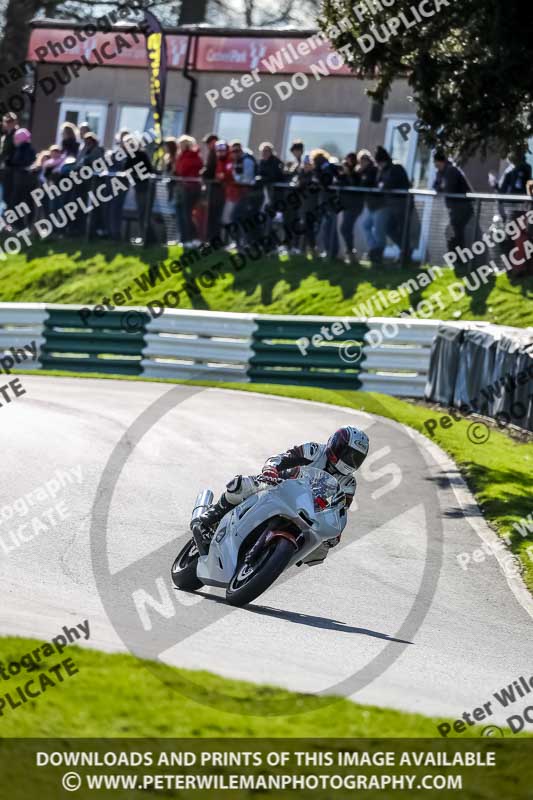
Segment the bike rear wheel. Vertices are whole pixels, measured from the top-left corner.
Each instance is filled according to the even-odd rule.
[[[226,592],[226,598],[229,605],[242,606],[251,602],[268,589],[286,568],[295,552],[294,547],[286,538],[273,538],[271,543],[259,556],[256,562],[250,565],[245,563],[240,565],[231,580]]]
[[[171,575],[175,587],[187,591],[193,591],[200,588],[204,584],[197,578],[197,569],[199,554],[197,547],[193,539],[190,539],[182,549],[176,558],[172,566]]]

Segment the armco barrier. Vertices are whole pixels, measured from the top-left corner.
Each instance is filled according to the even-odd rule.
[[[45,306],[41,304],[34,304],[30,306],[6,304],[0,303],[0,355],[13,356],[13,350],[21,349],[35,341],[39,353],[44,343],[44,325],[48,315]],[[31,370],[41,368],[39,360],[26,359],[26,360],[19,359],[21,363],[17,363],[17,369]]]
[[[0,330],[11,331],[9,326],[15,319],[21,330],[41,332],[39,366],[49,369],[185,379],[203,377],[214,380],[282,383],[334,388],[367,389],[402,396],[422,396],[428,370],[431,342],[437,328],[437,322],[384,319],[326,318],[315,316],[289,317],[170,309],[154,320],[142,309],[130,308],[80,315],[81,305],[36,304],[22,305],[0,304]],[[24,339],[24,333],[16,341],[10,332],[9,345]]]
[[[205,379],[248,382],[248,365],[253,354],[251,346],[252,337],[256,326],[253,315],[183,310],[185,311],[168,311],[160,317],[150,321],[146,328],[145,345],[142,362],[143,374],[151,377],[188,379],[205,375]]]
[[[101,309],[82,318],[78,305],[33,304],[21,305],[0,303],[0,351],[9,353],[35,340],[40,351],[38,364],[27,362],[21,366],[71,371],[96,372],[182,379],[204,377],[209,380],[294,384],[331,388],[359,389],[406,397],[425,397],[452,404],[457,387],[457,375],[463,375],[469,394],[475,385],[470,366],[460,366],[463,343],[467,340],[479,350],[479,337],[485,332],[497,339],[497,346],[488,348],[492,361],[482,373],[495,381],[503,368],[508,371],[515,362],[528,366],[533,360],[533,331],[521,331],[476,322],[444,324],[438,321],[395,318],[326,318],[315,316],[280,316],[170,309],[154,320],[144,309],[123,307],[112,311]],[[441,334],[448,329],[454,333],[453,347],[447,346]],[[527,388],[521,387],[519,395],[525,397]],[[521,336],[519,347],[512,343]]]
[[[252,382],[295,384],[336,388],[360,389],[361,363],[364,359],[364,337],[368,330],[366,324],[354,321],[349,330],[340,319],[331,320],[318,317],[298,317],[263,316],[256,317],[257,327],[253,335],[253,352],[248,373]],[[353,340],[357,358],[351,361],[342,348],[342,344]]]
[[[145,328],[150,316],[141,313],[134,320],[139,323],[139,330],[128,330],[129,317],[126,311],[108,311],[100,316],[93,314],[85,323],[76,309],[47,306],[48,316],[44,324],[45,341],[42,348],[40,360],[43,368],[50,369],[117,374],[140,375],[142,371],[142,358],[141,353],[144,346]]]

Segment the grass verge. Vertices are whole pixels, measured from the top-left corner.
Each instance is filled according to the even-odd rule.
[[[80,243],[73,240],[63,240],[57,244],[36,244],[28,254],[10,257],[0,264],[1,300],[5,302],[40,302],[100,304],[104,298],[129,289],[129,298],[122,301],[130,305],[146,305],[155,300],[162,301],[168,291],[179,292],[179,299],[166,300],[175,307],[238,312],[334,316],[354,315],[353,308],[379,298],[382,305],[374,305],[369,315],[395,316],[433,295],[439,298],[423,308],[425,316],[432,307],[431,317],[438,319],[474,319],[515,326],[533,325],[533,277],[511,286],[506,274],[491,278],[485,285],[456,288],[463,279],[448,267],[439,276],[423,288],[404,289],[402,296],[389,294],[420,274],[421,268],[382,270],[371,269],[367,262],[356,267],[329,261],[309,261],[302,257],[281,258],[271,257],[240,264],[234,262],[227,253],[220,251],[202,257],[199,261],[151,287],[138,280],[151,266],[163,260],[179,259],[181,252],[177,247],[141,249],[121,244],[122,252],[117,254],[115,245],[107,243]]]
[[[41,674],[69,656],[74,661],[78,672],[36,698],[13,710],[8,705],[0,719],[0,737],[84,737],[174,737],[253,737],[349,737],[384,738],[439,737],[437,725],[444,721],[418,715],[355,704],[342,698],[298,694],[273,687],[226,679],[209,673],[184,670],[130,656],[69,647],[61,657],[51,657],[40,665]],[[29,639],[0,637],[0,660],[4,662],[17,661],[42,643]],[[272,716],[257,714],[257,708],[266,704],[285,705],[291,711],[286,715]],[[9,683],[2,683],[2,694],[10,690],[15,694],[15,685],[23,684],[40,673],[29,672],[21,679],[11,679]],[[222,711],[219,704],[209,705],[210,698],[221,695],[231,698],[234,711]],[[471,727],[462,736],[480,736],[480,727]],[[200,701],[190,698],[191,684],[197,687]]]

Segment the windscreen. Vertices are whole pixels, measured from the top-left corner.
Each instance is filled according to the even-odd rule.
[[[337,480],[332,476],[322,470],[310,467],[300,467],[294,476],[294,479],[305,480],[310,487],[313,495],[315,510],[320,511],[329,507],[334,499],[338,496],[339,490],[339,485]]]

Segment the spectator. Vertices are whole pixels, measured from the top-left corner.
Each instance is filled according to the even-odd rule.
[[[357,191],[347,191],[342,193],[343,216],[340,231],[345,244],[346,252],[344,260],[346,264],[358,264],[357,251],[354,245],[354,225],[364,209],[364,194]],[[349,188],[360,187],[361,171],[358,165],[358,159],[356,153],[348,153],[344,161],[339,176],[339,184],[344,187]]]
[[[43,172],[42,176],[44,180],[48,180],[52,179],[54,174],[58,174],[61,167],[64,161],[64,156],[59,146],[57,145],[52,145],[47,152],[47,156],[42,161],[42,168]]]
[[[216,154],[216,144],[219,138],[217,134],[212,133],[205,136],[202,141],[206,147],[206,152],[205,165],[201,171],[201,174],[205,181],[209,181],[214,179],[215,175],[217,159]]]
[[[175,166],[176,176],[181,179],[178,183],[177,192],[177,203],[178,223],[183,246],[188,248],[198,246],[200,242],[196,225],[194,221],[194,211],[199,201],[201,194],[200,174],[203,166],[203,162],[195,139],[191,136],[183,135],[178,140],[178,154]]]
[[[230,143],[230,161],[228,165],[228,170],[231,176],[232,185],[230,195],[235,204],[233,208],[231,220],[236,229],[236,243],[239,248],[244,243],[254,241],[248,235],[243,223],[254,215],[260,204],[260,196],[257,191],[256,180],[257,164],[251,152],[243,149],[240,140],[235,140]]]
[[[295,232],[303,229],[303,235],[299,236],[296,241],[301,243],[307,259],[312,259],[321,255],[317,247],[318,207],[318,195],[316,191],[310,191],[310,186],[316,182],[314,168],[310,155],[304,155],[301,166],[292,179],[291,185],[300,190],[302,199],[301,208],[288,208],[286,214],[285,226],[293,237]],[[301,252],[299,247],[291,248],[291,253],[296,254]],[[289,214],[290,222],[286,221]]]
[[[492,177],[497,193],[501,195],[521,195],[528,194],[528,184],[532,176],[532,169],[525,156],[525,149],[517,148],[507,156],[508,166],[498,182],[494,176],[488,176]],[[524,211],[522,202],[513,201],[503,202],[499,201],[498,207],[501,218],[504,223],[518,218]],[[507,242],[502,249],[507,253],[512,249],[512,242]]]
[[[75,165],[77,169],[86,166],[92,166],[93,163],[104,156],[104,149],[100,146],[97,135],[90,131],[84,135],[83,145],[79,150]]]
[[[275,188],[274,184],[284,182],[284,163],[275,155],[274,146],[269,142],[265,142],[260,145],[261,158],[258,165],[258,175],[261,181],[264,193],[263,197],[265,205],[275,207],[280,196],[279,189]],[[265,229],[266,234],[270,234],[270,228]],[[267,226],[272,225],[270,217]]]
[[[294,160],[286,163],[286,172],[289,177],[291,177],[300,170],[303,166],[304,151],[305,151],[303,140],[298,139],[293,141],[290,150]]]
[[[388,235],[398,247],[402,248],[402,241],[403,225],[405,217],[405,196],[389,194],[369,199],[368,205],[370,212],[364,219],[363,224],[369,248],[369,258],[373,266],[382,266],[387,237]],[[394,190],[406,190],[410,188],[410,182],[406,172],[402,165],[393,161],[385,148],[378,146],[375,153],[375,160],[377,167],[376,183],[378,188],[385,192],[390,192]]]
[[[82,145],[74,162],[68,164],[68,168],[79,172],[84,167],[92,167],[93,163],[104,156],[104,149],[100,146],[97,136],[90,130],[84,136]],[[107,217],[102,207],[98,207],[90,216],[90,232],[96,231],[101,236],[107,227]],[[87,202],[88,194],[95,184],[94,177],[91,177],[72,189],[72,196],[78,198],[82,197]],[[79,212],[77,216],[72,222],[69,229],[70,234],[76,236],[82,235],[86,231],[87,219]],[[67,198],[63,196],[54,202],[60,206],[66,202]],[[54,172],[62,172],[66,160],[63,153],[63,162]]]
[[[223,198],[224,192],[222,186],[214,184],[217,167],[217,157],[216,144],[218,140],[217,134],[212,133],[205,136],[202,140],[206,148],[205,165],[200,173],[206,185],[207,199],[207,240],[209,241],[219,234],[221,213],[221,200],[223,210]]]
[[[302,253],[302,247],[308,250],[308,255],[315,254],[315,248],[316,244],[313,225],[313,233],[309,235],[305,234],[304,236],[294,235],[294,231],[299,229],[301,221],[305,227],[304,217],[312,210],[309,208],[288,206],[284,213],[285,226],[292,234],[294,245],[290,250],[291,254],[298,255]],[[290,151],[294,159],[285,164],[285,178],[294,186],[305,184],[304,158],[307,158],[307,166],[309,167],[309,157],[304,157],[304,144],[302,140],[293,140]],[[316,206],[316,198],[312,198],[310,203],[303,202],[302,206]],[[309,245],[309,241],[313,241],[313,246]]]
[[[527,185],[532,177],[532,170],[531,165],[526,161],[525,153],[523,149],[518,148],[507,156],[508,166],[497,183],[497,190],[498,194],[509,194],[522,195],[527,194]]]
[[[375,158],[378,169],[377,186],[385,192],[392,192],[396,190],[402,190],[407,191],[412,187],[406,171],[401,164],[393,161],[387,151],[381,147],[377,147]],[[388,210],[388,221],[386,233],[400,249],[403,244],[403,229],[405,218],[406,200],[405,195],[399,195],[389,194],[385,199],[385,203]]]
[[[137,148],[133,155],[128,155],[124,160],[122,169],[125,171],[132,170],[131,175],[133,180],[135,180],[135,193],[140,231],[144,232],[144,238],[138,237],[132,240],[132,244],[151,244],[157,240],[151,219],[147,217],[149,211],[150,195],[150,181],[142,178],[135,171],[135,167],[141,163],[144,167],[144,172],[154,175],[154,169],[150,159],[146,151],[135,138],[133,134],[123,136],[123,144],[132,143],[129,149],[132,153],[137,145]]]
[[[0,149],[0,165],[3,169],[3,177],[2,181],[3,193],[3,199],[7,208],[12,207],[14,198],[14,171],[12,161],[15,149],[14,139],[14,135],[18,127],[18,118],[16,114],[10,112],[5,114],[2,120],[2,137]]]
[[[80,145],[78,139],[78,129],[72,124],[67,122],[61,128],[62,132],[61,149],[65,156],[66,157],[77,157]]]
[[[437,150],[434,155],[434,161],[437,172],[433,187],[438,193],[447,194],[464,194],[473,191],[462,170],[449,160],[443,150]],[[473,206],[471,200],[450,197],[446,197],[445,201],[449,214],[452,235],[447,238],[447,247],[449,251],[465,246],[465,229],[473,214]]]
[[[30,209],[27,220],[21,219],[13,226],[23,228],[32,221],[34,209],[31,192],[36,185],[35,174],[30,170],[36,159],[36,153],[31,143],[31,132],[25,128],[18,128],[13,136],[14,150],[11,160],[13,172],[13,199],[12,204],[15,208],[24,202]]]
[[[163,164],[162,168],[164,176],[171,177],[175,176],[175,167],[178,154],[178,147],[177,140],[173,137],[166,137],[163,142],[164,155],[163,156]]]
[[[91,132],[91,130],[90,125],[86,122],[82,122],[79,126],[79,138],[81,142],[83,142],[86,134],[90,132]]]
[[[40,151],[37,155],[35,160],[30,169],[34,177],[34,181],[36,186],[45,182],[45,172],[44,165],[51,157],[51,148]],[[45,195],[41,202],[41,206],[39,210],[36,210],[35,216],[41,218],[47,216],[50,207],[48,199]]]
[[[313,166],[313,180],[321,186],[322,190],[319,194],[319,203],[324,209],[319,233],[322,249],[321,258],[337,259],[339,247],[339,240],[337,230],[337,212],[331,203],[330,189],[336,181],[339,175],[338,167],[332,162],[330,154],[326,151],[321,149],[314,149],[310,155]]]
[[[115,195],[111,201],[107,204],[108,209],[107,222],[108,233],[111,239],[118,241],[122,240],[122,227],[123,213],[128,191],[121,191]],[[124,155],[123,144],[131,135],[129,131],[123,128],[115,135],[115,146],[108,157],[109,171],[110,175],[119,175],[125,170],[126,158]]]
[[[227,143],[223,140],[218,140],[215,145],[216,161],[214,177],[211,187],[210,205],[211,211],[209,219],[209,226],[208,239],[210,241],[221,236],[222,224],[225,214],[225,210],[227,199],[228,182],[232,180],[231,174],[228,172],[229,154],[229,148]]]

